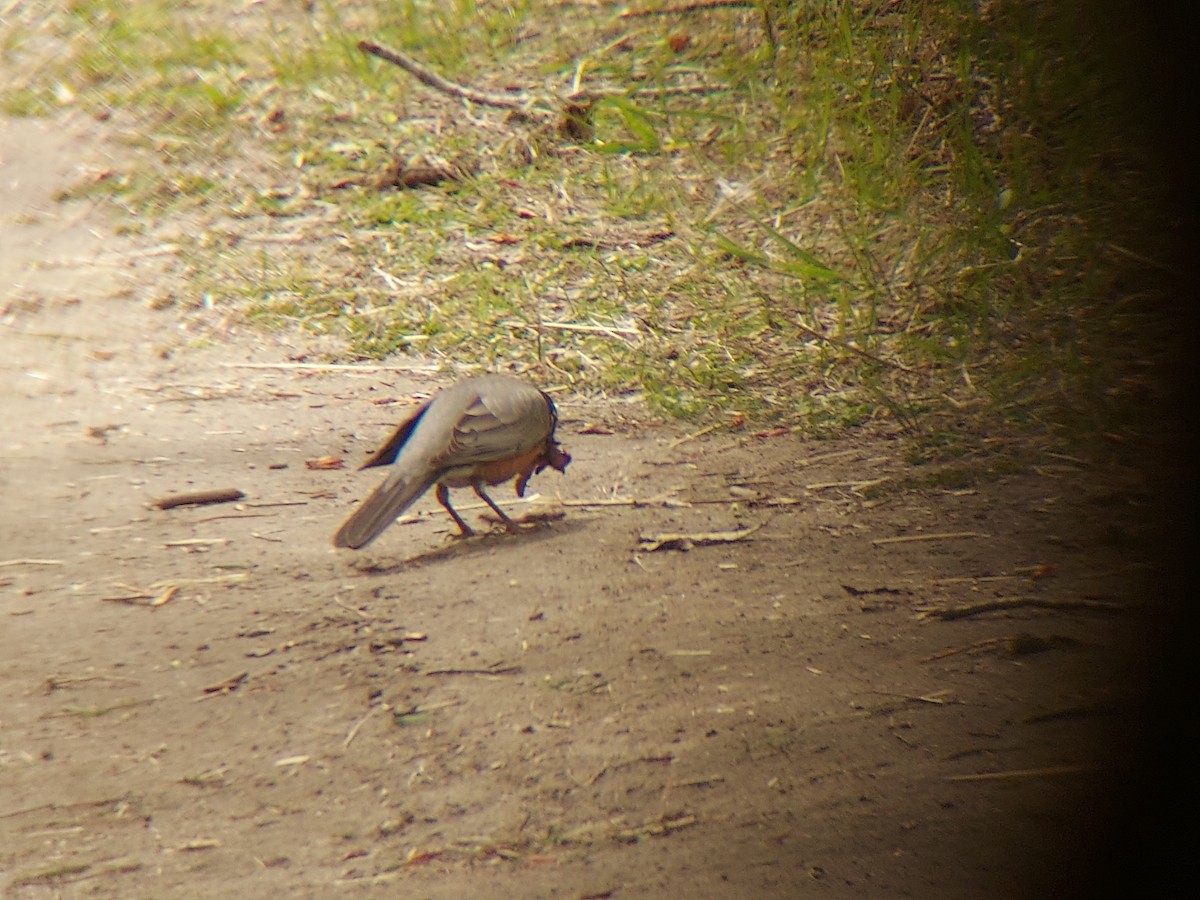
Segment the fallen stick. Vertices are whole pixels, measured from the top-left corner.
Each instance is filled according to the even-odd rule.
[[[849,449],[829,452],[820,454],[797,460],[797,464],[801,466],[809,466],[835,459],[857,454],[861,452],[858,448],[854,448]]]
[[[731,531],[680,534],[680,533],[639,534],[639,551],[652,552],[662,549],[689,550],[696,546],[736,542],[741,540],[763,527],[761,523],[748,528]]]
[[[522,91],[503,94],[492,94],[451,81],[404,54],[384,47],[372,41],[362,40],[357,45],[361,51],[394,64],[415,77],[425,85],[446,95],[480,105],[514,111],[533,121],[543,123],[553,118],[555,108],[559,114],[558,131],[566,137],[589,144],[595,135],[591,118],[593,105],[602,98],[623,96],[623,91],[599,91],[584,89],[579,85],[581,69],[577,72],[571,93],[554,97],[539,97]]]
[[[63,708],[62,712],[46,714],[46,718],[57,718],[71,716],[77,716],[83,718],[97,718],[114,711],[118,711],[152,704],[160,698],[156,696],[148,698],[120,702],[106,706],[87,707],[83,706],[71,705]]]
[[[564,240],[560,249],[573,249],[578,248],[604,250],[616,250],[651,246],[674,237],[676,232],[669,230],[662,230],[640,235],[628,235],[623,239],[619,236],[613,238],[597,237],[586,235],[578,235]],[[666,89],[656,92],[661,95]]]
[[[1040,724],[1074,719],[1116,714],[1120,711],[1118,708],[1102,704],[1070,707],[1027,716],[1022,720],[1022,724]]]
[[[1002,639],[1000,638],[988,638],[963,647],[952,648],[941,651],[919,659],[918,662],[925,663],[945,658],[962,653],[971,652],[984,649],[998,645]]]
[[[36,812],[47,811],[57,812],[86,807],[114,807],[129,800],[127,796],[119,796],[97,800],[90,800],[61,804],[51,802],[39,805],[0,813],[0,819],[14,818]]]
[[[616,835],[617,839],[623,842],[630,843],[636,842],[648,836],[665,836],[682,829],[698,824],[698,817],[688,814],[683,814],[677,816],[646,823],[637,827],[618,831]]]
[[[203,696],[196,699],[206,699],[206,697],[227,695],[238,689],[244,683],[249,679],[249,671],[243,671],[219,683],[207,686],[202,688]]]
[[[1057,600],[1044,598],[1017,597],[1013,598],[1000,598],[975,604],[927,610],[918,615],[917,619],[936,618],[948,621],[964,618],[988,612],[1028,607],[1062,610],[1091,610],[1108,612],[1119,611],[1123,609],[1122,605],[1110,602],[1083,599],[1073,600]]]
[[[814,491],[840,487],[846,487],[856,490],[868,487],[872,487],[886,482],[891,479],[886,476],[878,479],[866,480],[838,481],[814,483],[805,485],[806,490]]]
[[[0,561],[0,567],[7,567],[28,565],[29,566],[56,566],[65,564],[63,560],[49,559],[20,558]]]
[[[947,781],[964,782],[1001,780],[1017,778],[1041,777],[1076,774],[1089,774],[1100,771],[1100,767],[1092,765],[1049,767],[962,775],[948,776]]]
[[[235,514],[226,514],[210,516],[195,520],[194,524],[202,524],[220,520],[271,517],[272,514],[266,513],[239,513]]]
[[[639,97],[647,96],[654,97],[674,97],[700,95],[732,90],[728,85],[708,84],[672,86],[659,88],[637,88],[632,92]]]
[[[872,540],[873,546],[881,546],[891,544],[972,538],[986,538],[990,535],[977,532],[966,531],[960,532],[935,533],[918,535],[899,536]]]
[[[364,619],[370,619],[371,615],[365,612],[361,609],[348,604],[335,595],[332,600],[339,606],[351,612]]]
[[[872,691],[882,695],[900,699],[909,702],[918,703],[916,702],[926,703],[934,705],[944,705],[948,702],[944,697],[952,693],[952,689],[943,689],[924,695],[915,695],[885,691]]]
[[[613,325],[609,326],[596,324],[544,321],[533,323],[527,323],[516,321],[507,321],[500,324],[506,327],[536,329],[540,328],[587,333],[601,334],[619,339],[623,339],[627,337],[641,337],[643,333],[637,328]]]
[[[297,370],[297,371],[364,372],[368,373],[377,372],[433,373],[438,371],[436,367],[427,365],[377,365],[355,364],[332,364],[288,362],[260,363],[239,362],[221,364],[227,368]]]
[[[357,45],[360,50],[398,66],[429,87],[446,94],[478,104],[498,108],[514,110],[524,109],[530,105],[531,99],[526,94],[500,95],[485,93],[451,81],[425,67],[403,53],[386,48],[368,40],[362,40]]]
[[[636,498],[614,498],[591,500],[566,500],[560,501],[564,507],[573,508],[586,508],[624,507],[641,508],[648,507],[687,508],[691,506],[690,502],[661,497],[648,499]],[[733,503],[739,501],[733,500],[726,501],[714,501]]]
[[[1019,574],[988,576],[958,576],[952,577],[931,579],[929,583],[933,585],[971,584],[1007,580],[1021,578],[1028,580],[1028,574]]]
[[[172,495],[155,500],[152,505],[161,510],[165,510],[188,505],[205,505],[232,502],[242,499],[246,496],[242,491],[232,488],[225,488]]]
[[[750,0],[694,0],[696,1],[657,8],[639,8],[622,11],[618,17],[623,18],[646,17],[661,15],[681,14],[700,11],[707,11],[725,8],[753,8],[756,4]]]
[[[169,579],[153,583],[149,587],[153,589],[161,589],[176,586],[229,583],[242,581],[248,578],[250,574],[242,572],[206,577]]]

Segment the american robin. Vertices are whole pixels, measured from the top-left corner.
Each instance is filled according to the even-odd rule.
[[[474,533],[449,503],[449,489],[471,486],[512,532],[518,527],[484,491],[484,485],[497,485],[516,477],[516,495],[523,496],[528,479],[548,466],[563,473],[571,458],[554,439],[558,411],[549,396],[534,386],[511,376],[493,374],[473,377],[442,390],[412,413],[360,468],[392,465],[390,474],[348,517],[334,536],[334,546],[360,549],[372,541],[424,492],[436,483],[436,497],[466,537]]]

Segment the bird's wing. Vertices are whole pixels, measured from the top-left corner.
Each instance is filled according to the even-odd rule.
[[[415,410],[403,421],[399,424],[387,441],[376,450],[359,468],[362,469],[392,464],[409,439],[417,425],[428,409],[431,401],[427,401]]]
[[[554,415],[548,398],[537,388],[516,379],[503,376],[482,376],[456,386],[437,396],[422,421],[420,428],[421,443],[426,445],[426,435],[437,448],[431,459],[432,466],[438,470],[451,469],[470,464],[516,458],[547,442],[553,431]]]

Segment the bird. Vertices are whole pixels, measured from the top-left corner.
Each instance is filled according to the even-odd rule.
[[[462,538],[475,533],[450,504],[449,488],[472,487],[513,533],[519,526],[485,493],[484,486],[495,486],[516,477],[516,496],[523,496],[530,477],[548,467],[564,473],[571,458],[555,439],[557,407],[545,392],[520,378],[499,373],[469,377],[441,390],[400,423],[388,439],[361,465],[360,469],[391,465],[391,471],[339,527],[333,538],[334,547],[360,549],[372,541],[434,484],[437,498],[459,528]]]

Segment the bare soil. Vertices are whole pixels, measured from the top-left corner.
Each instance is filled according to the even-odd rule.
[[[1142,661],[1125,635],[1141,632],[1155,601],[1136,588],[1145,558],[1143,488],[1129,470],[1106,472],[1049,453],[1027,471],[954,487],[900,488],[913,475],[898,437],[856,433],[823,443],[787,435],[699,435],[650,420],[636,404],[560,394],[561,440],[575,458],[565,476],[546,471],[530,485],[545,504],[517,504],[505,488],[494,495],[512,511],[551,511],[518,536],[495,531],[461,542],[431,496],[364,553],[332,550],[332,531],[380,475],[353,470],[411,402],[446,381],[416,359],[382,367],[306,367],[303,338],[238,331],[216,320],[149,308],[171,271],[152,241],[117,238],[97,207],[52,200],[105,150],[101,123],[81,119],[1,123],[0,393],[6,418],[0,460],[0,892],[11,897],[754,897],[1009,897],[1071,894],[1095,859],[1095,826],[1108,816]],[[156,509],[153,500],[179,492],[223,488],[245,492],[238,503]],[[649,549],[640,536],[749,530],[739,541]],[[996,600],[1032,602],[946,620],[924,612]]]

